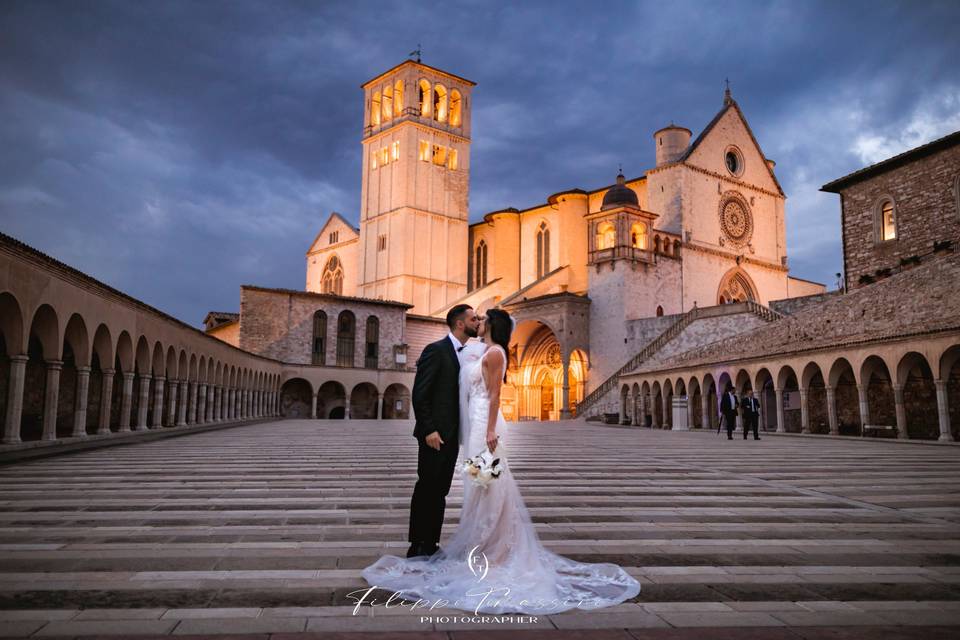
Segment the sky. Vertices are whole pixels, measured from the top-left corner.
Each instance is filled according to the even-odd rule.
[[[240,284],[304,289],[306,250],[332,210],[356,224],[359,216],[363,82],[403,61],[419,44],[423,62],[474,81],[470,220],[498,208],[533,206],[560,189],[608,186],[621,163],[628,178],[654,166],[653,132],[672,121],[699,133],[721,108],[725,78],[787,194],[787,250],[792,275],[833,285],[841,266],[840,197],[818,191],[821,185],[852,171],[960,129],[960,1],[817,1],[524,2],[354,2],[5,1],[0,4],[0,230],[198,328],[208,310],[238,311]]]

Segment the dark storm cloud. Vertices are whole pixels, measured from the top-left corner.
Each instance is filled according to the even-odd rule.
[[[787,192],[787,241],[793,274],[831,284],[840,264],[839,201],[818,186],[849,171],[960,128],[960,81],[955,69],[960,50],[953,30],[960,16],[957,3],[829,2],[518,3],[122,2],[5,2],[0,7],[0,221],[5,232],[195,325],[209,309],[236,310],[240,283],[303,288],[305,251],[331,209],[356,222],[359,204],[362,82],[397,63],[422,42],[425,62],[475,80],[470,219],[494,208],[531,206],[561,188],[609,185],[619,162],[632,177],[653,165],[652,132],[672,120],[698,133],[721,106],[723,78],[730,77],[735,95]]]

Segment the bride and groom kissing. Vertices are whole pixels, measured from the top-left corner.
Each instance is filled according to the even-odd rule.
[[[542,545],[509,466],[508,451],[514,426],[509,428],[500,409],[500,390],[506,379],[509,343],[515,327],[514,319],[503,309],[490,309],[480,316],[469,305],[456,305],[445,317],[450,332],[443,338],[426,346],[418,359],[412,397],[416,421],[413,436],[418,440],[417,479],[411,501],[408,539],[411,544],[405,558],[387,554],[363,570],[363,576],[371,586],[400,592],[404,595],[478,613],[554,613],[574,608],[593,609],[618,604],[639,594],[639,583],[619,566],[611,563],[581,563],[551,552]],[[483,454],[487,463],[495,457],[501,472],[481,483],[468,473],[470,464],[464,465],[463,500],[457,529],[442,549],[439,545],[446,504],[461,446],[466,460]]]

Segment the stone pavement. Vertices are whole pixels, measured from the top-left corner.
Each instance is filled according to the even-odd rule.
[[[637,599],[593,613],[576,611],[515,621],[478,621],[467,611],[412,612],[406,606],[354,608],[348,593],[367,587],[359,572],[383,553],[405,554],[410,493],[415,479],[416,444],[409,421],[314,421],[288,420],[68,454],[0,467],[0,637],[153,636],[267,638],[334,637],[335,632],[393,638],[486,638],[492,630],[509,630],[519,638],[689,639],[948,638],[960,631],[960,446],[764,435],[760,441],[728,440],[711,432],[671,432],[571,422],[514,424],[511,464],[542,540],[553,550],[581,561],[620,563],[643,584]],[[448,503],[444,540],[454,533],[463,487],[457,475]]]

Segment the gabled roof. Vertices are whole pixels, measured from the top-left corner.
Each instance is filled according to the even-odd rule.
[[[858,170],[824,185],[819,189],[824,192],[839,193],[844,188],[882,173],[896,168],[913,161],[951,147],[960,144],[960,130],[948,135]]]
[[[708,124],[679,159],[678,162],[686,162],[697,148],[706,138],[713,129],[730,109],[734,109],[739,117],[756,149],[760,156],[766,160],[766,157],[755,137],[749,124],[736,101],[728,95],[725,98],[723,107]],[[772,169],[767,165],[766,169],[781,195],[785,195],[783,190]]]
[[[355,227],[340,214],[335,211],[333,211],[316,235],[315,237],[308,247],[308,254],[315,245],[330,224],[334,219],[338,219],[358,236],[359,236],[359,228]]]
[[[475,82],[435,67],[430,66],[418,61],[410,60],[406,60],[402,62],[370,79],[362,84],[360,88],[365,88],[369,85],[392,73],[401,67],[409,65],[419,67],[453,78],[470,86],[476,86]]]
[[[215,328],[229,323],[238,322],[240,317],[239,313],[229,312],[210,311],[205,317],[203,321],[203,325],[207,325],[212,319],[214,323],[210,328]]]

